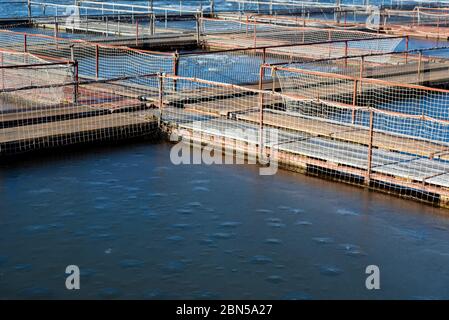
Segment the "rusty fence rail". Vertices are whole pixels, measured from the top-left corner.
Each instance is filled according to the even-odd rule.
[[[146,105],[139,96],[151,94],[153,83],[158,81],[157,74],[120,77],[103,80],[82,80],[72,75],[72,69],[67,66],[51,63],[46,65],[42,64],[21,65],[14,69],[11,65],[0,69],[1,75],[9,79],[14,79],[14,83],[8,82],[8,86],[0,87],[0,156],[8,155],[47,148],[65,146],[81,143],[86,144],[149,135],[157,129],[157,122],[151,113],[151,107]],[[63,67],[66,68],[67,77],[61,77]],[[39,81],[30,81],[30,76],[34,76]],[[49,74],[45,79],[44,74]]]
[[[154,97],[154,104],[160,108],[162,121],[174,125],[181,133],[190,137],[197,132],[204,135],[211,142],[224,141],[225,137],[240,141],[240,146],[250,142],[269,153],[277,151],[281,163],[314,170],[337,179],[348,179],[353,183],[362,183],[388,189],[405,192],[413,189],[426,195],[428,201],[439,199],[439,195],[448,196],[449,180],[449,115],[439,109],[449,107],[449,91],[416,85],[405,85],[382,80],[368,79],[278,67],[277,72],[289,73],[283,76],[285,84],[290,79],[298,87],[281,93],[194,78],[169,75],[162,76],[159,95]],[[276,140],[266,134],[274,129],[278,131]],[[241,134],[241,130],[249,130],[253,133],[249,137]],[[173,90],[173,81],[179,85],[177,91]],[[354,88],[357,88],[355,104],[353,101]],[[432,105],[423,103],[423,99],[435,103]],[[360,92],[360,82],[364,88]],[[341,88],[336,91],[336,84]]]
[[[307,27],[301,25],[291,26],[271,23],[260,21],[250,16],[246,16],[244,21],[234,19],[218,18],[211,18],[205,17],[199,18],[200,28],[201,35],[207,39],[209,45],[222,46],[227,46],[229,47],[239,45],[243,47],[252,47],[272,45],[274,44],[281,45],[326,41],[373,38],[375,35],[379,38],[385,38],[389,36],[381,34],[374,34],[371,32],[360,31],[347,29]]]
[[[122,76],[138,75],[161,72],[171,72],[173,67],[174,53],[168,53],[134,49],[126,47],[115,46],[97,43],[81,40],[68,39],[49,36],[10,31],[4,30],[0,30],[0,47],[5,50],[30,53],[47,60],[64,59],[78,61],[80,76],[87,78],[104,79]]]
[[[229,149],[266,154],[276,158],[282,165],[298,168],[302,171],[329,176],[335,179],[407,194],[412,197],[436,203],[449,195],[449,91],[420,85],[402,84],[383,80],[279,66],[263,65],[258,74],[263,81],[264,69],[274,69],[281,84],[281,92],[202,79],[166,74],[151,74],[116,78],[107,80],[81,80],[7,90],[0,92],[2,104],[0,136],[2,151],[19,151],[42,147],[115,138],[122,134],[141,135],[148,132],[149,123],[159,123],[192,141],[196,137],[207,143],[225,145]],[[38,92],[44,97],[53,94],[61,98],[36,100]],[[18,95],[22,104],[14,104],[10,94]],[[110,128],[122,128],[118,132]],[[73,99],[74,91],[78,96]]]
[[[332,41],[325,40],[307,43],[274,45],[243,48],[239,46],[229,49],[184,53],[174,56],[180,59],[174,63],[177,67],[172,74],[238,84],[257,85],[260,65],[265,63],[274,64],[288,64],[298,61],[302,62],[333,58],[338,58],[350,55],[356,55],[372,53],[388,53],[387,47],[395,48],[398,43],[403,42],[408,43],[407,37],[398,36],[382,38],[374,37],[362,39],[336,40]],[[271,78],[270,74],[266,74],[267,79]]]
[[[57,59],[77,60],[79,65],[79,73],[81,77],[100,79],[106,79],[112,77],[153,73],[169,73],[174,75],[189,76],[224,82],[243,84],[257,84],[259,65],[266,63],[287,63],[298,60],[300,56],[305,61],[333,57],[339,57],[369,52],[376,52],[383,51],[385,43],[406,41],[404,37],[394,37],[380,38],[376,36],[370,38],[329,41],[327,40],[314,43],[304,43],[292,45],[275,45],[252,48],[238,48],[216,51],[186,53],[170,52],[157,52],[103,44],[81,40],[66,39],[50,36],[0,30],[0,47],[6,50],[32,53],[48,60]]]

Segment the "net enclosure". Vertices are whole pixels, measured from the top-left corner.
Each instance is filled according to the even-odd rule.
[[[47,61],[64,59],[78,62],[78,70],[80,78],[89,79],[108,79],[126,76],[135,76],[156,73],[173,72],[173,67],[174,53],[167,53],[141,50],[124,47],[92,42],[81,40],[66,39],[43,35],[4,30],[0,30],[0,48],[11,51],[28,53],[38,56]]]
[[[141,95],[151,93],[151,84],[158,75],[143,75],[128,77],[111,78],[107,80],[79,80],[77,73],[77,65],[72,61],[46,62],[27,53],[16,53],[0,52],[3,62],[0,67],[0,156],[8,155],[46,148],[71,145],[81,143],[85,144],[147,135],[156,129],[157,123],[150,112],[151,108],[139,99]]]
[[[192,78],[165,75],[161,105],[162,121],[172,125],[177,134],[193,141],[216,145],[246,154],[254,154],[256,159],[268,156],[279,161],[280,165],[311,174],[321,175],[355,184],[360,184],[434,203],[447,201],[449,182],[449,121],[447,113],[449,91],[417,85],[409,85],[374,79],[362,78],[310,70],[275,67],[282,86],[282,92],[269,91]],[[173,89],[174,82],[180,87]]]
[[[365,50],[392,51],[398,44],[398,42],[392,41],[387,41],[389,37],[381,34],[374,34],[370,32],[351,30],[297,26],[291,26],[259,21],[247,15],[243,20],[239,19],[213,18],[200,18],[200,32],[208,46],[224,48],[225,47],[239,47],[243,48],[248,47],[257,47],[275,45],[287,45],[305,43],[316,43],[326,41],[351,40],[358,39],[370,39],[376,37],[387,40],[383,42],[380,41],[375,47],[366,47]]]

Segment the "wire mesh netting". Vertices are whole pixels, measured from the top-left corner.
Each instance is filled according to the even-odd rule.
[[[180,60],[179,75],[235,84],[257,84],[259,77],[260,64],[290,63],[319,60],[325,58],[334,58],[352,55],[393,52],[398,44],[405,41],[405,37],[388,37],[371,34],[366,34],[367,38],[359,38],[344,40],[329,40],[329,31],[324,31],[317,33],[313,30],[314,38],[302,39],[299,43],[289,44],[272,44],[268,46],[260,46],[244,48],[245,43],[233,40],[231,49],[217,50],[206,52],[180,53]],[[219,40],[210,42],[206,37],[205,46],[227,47],[229,45]],[[267,78],[272,77],[268,73]],[[353,35],[349,33],[348,38]]]
[[[406,33],[423,37],[442,38],[448,39],[449,33],[449,8],[429,8],[417,7],[413,10],[409,11],[387,10],[384,15],[382,23],[384,29],[399,33]]]
[[[107,45],[79,40],[64,39],[40,35],[0,30],[0,44],[2,48],[19,52],[26,52],[38,55],[47,60],[59,59],[78,60],[80,77],[89,78],[105,79],[123,76],[137,75],[153,73],[169,73],[224,82],[246,84],[257,83],[260,64],[298,61],[342,56],[364,52],[377,52],[390,49],[402,41],[403,37],[381,38],[376,37],[369,39],[342,40],[329,43],[325,37],[324,43],[318,44],[303,43],[299,45],[273,46],[267,48],[230,50],[221,52],[193,53],[177,55],[173,53],[163,53],[131,49],[124,47]]]
[[[423,49],[399,52],[348,56],[330,59],[322,59],[311,61],[295,61],[283,65],[303,69],[326,72],[355,77],[371,78],[380,79],[401,83],[412,84],[424,84],[428,86],[445,87],[449,70],[449,61],[445,56],[447,51],[447,47]],[[278,63],[277,65],[282,65],[282,63]]]
[[[416,6],[413,10],[385,10],[384,24],[405,24],[415,26],[447,26],[449,23],[449,8],[429,8]]]
[[[239,152],[260,152],[260,145],[283,165],[296,166],[305,170],[356,183],[366,183],[399,192],[409,192],[413,189],[430,202],[438,200],[438,194],[446,194],[445,188],[449,187],[449,116],[446,109],[449,102],[449,91],[417,86],[409,86],[371,79],[363,80],[362,85],[351,77],[305,70],[278,69],[276,71],[284,88],[290,88],[279,93],[190,78],[164,76],[162,119],[178,128],[181,135],[207,143],[238,147]]]
[[[6,91],[11,90],[8,94],[5,94],[3,99],[8,99],[8,101],[18,103],[22,100],[28,98],[26,92],[12,91],[16,88],[33,87],[45,86],[49,88],[34,91],[33,99],[37,102],[45,101],[63,102],[66,98],[66,94],[61,88],[58,90],[50,89],[51,86],[56,84],[73,81],[75,76],[75,66],[69,62],[63,61],[50,63],[40,58],[28,53],[23,53],[0,51],[0,90]]]
[[[369,169],[378,174],[385,174],[427,184],[436,184],[440,187],[448,187],[447,174],[447,155],[449,139],[447,106],[449,102],[449,91],[414,85],[409,85],[379,80],[362,78],[330,73],[300,69],[280,68],[275,70],[284,93],[301,97],[305,102],[286,102],[286,111],[295,116],[315,117],[337,125],[341,128],[323,134],[334,140],[347,141],[357,144],[368,144],[366,132],[372,120],[373,139],[371,143],[377,152],[406,158],[405,161],[393,161],[379,164]],[[317,134],[322,130],[317,125],[315,129]],[[347,161],[352,162],[349,154]],[[370,120],[370,113],[375,117]],[[330,150],[329,156],[334,151]]]
[[[107,79],[122,76],[140,75],[161,72],[171,72],[173,64],[173,56],[169,54],[142,51],[124,47],[106,45],[79,40],[64,39],[40,35],[0,30],[0,48],[20,52],[27,52],[41,57],[46,60],[61,59],[72,60],[77,60],[79,65],[79,75],[82,77],[93,77]]]
[[[364,3],[344,4],[342,1],[340,7],[334,3],[299,2],[295,3],[285,3],[286,7],[291,5],[291,9],[284,12],[277,11],[273,5],[274,10],[258,10],[257,5],[261,8],[269,8],[270,2],[253,2],[251,6],[257,10],[241,10],[248,13],[238,16],[230,14],[225,17],[234,20],[239,19],[243,21],[247,18],[251,21],[289,26],[316,27],[354,29],[363,28],[377,31],[382,30],[399,34],[405,34],[436,38],[447,38],[449,34],[449,10],[447,2],[437,1],[419,2],[421,1],[397,2],[388,1],[381,3],[377,2],[370,5]],[[238,1],[242,6],[246,1]],[[247,3],[246,8],[252,7]]]
[[[168,75],[139,76],[101,81],[63,83],[1,90],[2,152],[15,152],[48,146],[103,140],[117,137],[147,134],[150,123],[160,121],[191,142],[196,141],[222,147],[225,156],[241,156],[257,163],[264,161],[278,161],[280,165],[295,167],[310,173],[322,174],[354,183],[370,183],[402,192],[417,191],[429,201],[436,201],[449,185],[449,115],[447,109],[449,102],[449,91],[414,85],[410,85],[312,70],[277,66],[275,73],[281,84],[282,93],[193,78]],[[40,92],[46,93],[49,89],[64,93],[64,99],[47,101],[36,98]],[[11,94],[20,96],[20,104],[9,98]],[[211,161],[219,156],[212,152]],[[159,85],[155,91],[154,82]]]
[[[245,21],[241,21],[233,19],[199,18],[201,34],[205,36],[205,40],[209,46],[232,47],[255,47],[279,45],[287,45],[303,43],[314,43],[326,41],[351,40],[358,39],[372,39],[376,37],[388,40],[388,36],[366,32],[349,30],[329,29],[295,26],[288,26],[276,24],[253,21],[247,16]],[[359,49],[385,51],[393,51],[400,42],[389,39],[391,41],[379,41],[373,48],[367,47],[362,47]]]
[[[30,1],[29,13],[33,18],[33,23],[38,26],[69,33],[75,38],[80,34],[92,38],[101,36],[112,37],[117,41],[121,39],[134,39],[138,42],[144,40],[151,40],[155,34],[171,34],[179,36],[181,28],[195,33],[196,25],[195,17],[202,14],[201,7],[195,8],[183,6],[182,2],[168,6],[155,6],[150,2],[137,4],[127,3],[88,1],[78,1],[74,3],[62,3],[38,1]]]
[[[218,19],[201,19],[201,34],[209,47],[230,47],[234,49],[211,52],[175,53],[160,53],[55,37],[5,31],[0,31],[0,45],[4,50],[0,55],[0,123],[0,147],[2,153],[15,153],[45,147],[144,135],[157,123],[161,123],[180,136],[199,142],[222,146],[224,151],[240,152],[243,158],[251,156],[253,162],[278,161],[281,165],[296,167],[305,172],[323,174],[334,178],[406,193],[416,198],[437,202],[440,195],[449,195],[449,91],[437,87],[449,81],[447,60],[417,52],[392,53],[404,38],[354,31],[283,26],[257,21],[237,21]]]
[[[132,77],[125,77],[99,81],[71,81],[72,66],[60,66],[57,70],[54,64],[47,65],[39,64],[18,67],[14,69],[10,68],[0,68],[1,75],[9,78],[12,72],[16,80],[16,85],[10,84],[0,90],[0,155],[15,154],[22,152],[57,146],[64,146],[79,143],[86,143],[147,135],[155,128],[157,123],[151,112],[153,107],[138,99],[141,95],[151,93],[151,87],[156,75],[144,75]],[[30,83],[29,75],[35,75],[40,81]],[[59,77],[63,72],[65,68],[69,78]],[[47,73],[52,76],[47,80],[42,75]],[[19,85],[19,76],[22,78]]]

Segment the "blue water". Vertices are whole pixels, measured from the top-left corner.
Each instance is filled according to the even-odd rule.
[[[256,166],[173,166],[169,160],[170,145],[137,144],[73,152],[12,163],[0,166],[0,298],[194,298],[238,298],[295,299],[346,298],[376,299],[381,298],[449,298],[449,222],[446,211],[417,203],[281,170],[276,176],[260,176]],[[81,269],[81,290],[73,293],[65,289],[65,266],[76,263]],[[381,291],[365,290],[365,267],[371,264],[378,265],[381,271]]]

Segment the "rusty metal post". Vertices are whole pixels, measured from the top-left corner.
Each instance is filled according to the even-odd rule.
[[[4,69],[2,68],[1,72],[1,76],[2,88],[3,89],[5,88],[4,73]],[[3,52],[0,52],[0,65],[3,67],[4,63]]]
[[[259,148],[260,154],[262,157],[263,153],[264,146],[263,135],[263,109],[264,95],[261,91],[261,93],[259,93]]]
[[[359,76],[361,80],[364,76],[364,62],[365,60],[363,56],[361,58],[360,67]]]
[[[372,168],[372,159],[373,149],[374,121],[374,114],[373,110],[370,110],[369,127],[369,140],[368,147],[367,164],[367,168],[366,185],[370,185],[371,176]]]
[[[215,12],[215,4],[214,0],[210,0],[210,12],[212,17],[214,16]]]
[[[106,25],[106,32],[105,36],[108,37],[109,37],[109,20],[108,16],[105,17]]]
[[[362,80],[364,77],[364,71],[365,71],[364,67],[364,63],[365,59],[363,55],[361,58],[360,65],[359,75],[360,81],[359,85],[360,89],[360,92],[362,92],[363,81]]]
[[[77,101],[77,93],[76,76],[76,69],[75,62],[72,62],[72,77],[73,87],[72,98],[74,105]]]
[[[421,82],[421,76],[422,62],[422,58],[423,54],[421,49],[419,52],[418,69],[417,75],[418,77],[418,84],[422,83]]]
[[[71,44],[70,47],[70,52],[71,60],[73,64],[73,77],[72,82],[74,82],[73,95],[73,103],[77,103],[78,91],[78,63],[75,59],[74,48],[74,44]]]
[[[347,67],[348,63],[348,51],[349,47],[348,49],[349,43],[348,45],[348,40],[346,40],[345,43],[345,54],[344,52],[345,58],[345,67]]]
[[[254,27],[254,31],[253,29],[254,35],[254,46],[256,49],[257,45],[257,25],[255,22]]]
[[[261,91],[259,94],[259,151],[261,156],[262,156],[263,144],[263,132],[264,114],[263,109],[264,99],[264,95]],[[259,90],[263,89],[264,72],[265,70],[264,65],[261,65],[260,68],[259,86]]]
[[[59,31],[59,25],[57,20],[55,16],[55,20],[54,35],[55,39],[59,38],[58,37]]]
[[[335,17],[334,17],[337,24],[338,26],[341,22],[341,0],[336,0],[335,3],[336,7],[335,8]]]
[[[438,39],[440,36],[440,17],[438,17],[437,22],[437,29]]]
[[[96,74],[95,72],[96,76],[97,81],[99,77],[99,63],[100,65],[99,58],[100,54],[99,50],[99,46],[98,44],[94,47],[96,47]]]
[[[201,21],[200,23],[200,17],[198,13],[195,15],[196,21],[196,37],[198,47],[200,43],[201,26],[200,25]]]
[[[356,111],[357,99],[357,92],[358,84],[359,80],[355,79],[357,80],[354,80],[353,93],[353,103],[352,116],[352,124],[355,124]]]
[[[27,6],[28,14],[29,22],[31,22],[32,15],[31,0],[27,0]]]
[[[135,19],[136,23],[136,47],[138,47],[139,43],[138,39],[139,37],[139,25],[138,18]]]
[[[179,67],[180,57],[178,50],[176,50],[173,57],[173,75],[178,76],[179,71]],[[177,89],[177,82],[175,78],[173,81],[173,90],[176,91]]]
[[[74,46],[74,44],[71,44],[70,47],[71,61],[75,61]]]
[[[157,19],[156,14],[153,13],[152,26],[152,35],[156,34],[156,25]]]
[[[164,74],[158,74],[159,82],[159,98],[158,96],[159,106],[158,104],[159,111],[158,126],[160,127],[162,119],[163,100],[164,92],[163,88],[164,82],[163,80]]]
[[[74,80],[73,97],[73,103],[77,103],[78,102],[79,88],[79,70],[78,61],[74,60],[76,61],[73,61],[73,66],[74,70],[73,75]]]
[[[409,36],[406,36],[406,44],[405,57],[405,61],[406,65],[408,63],[408,59],[409,45]]]
[[[266,48],[263,48],[262,57],[263,64],[267,63],[266,62]]]

